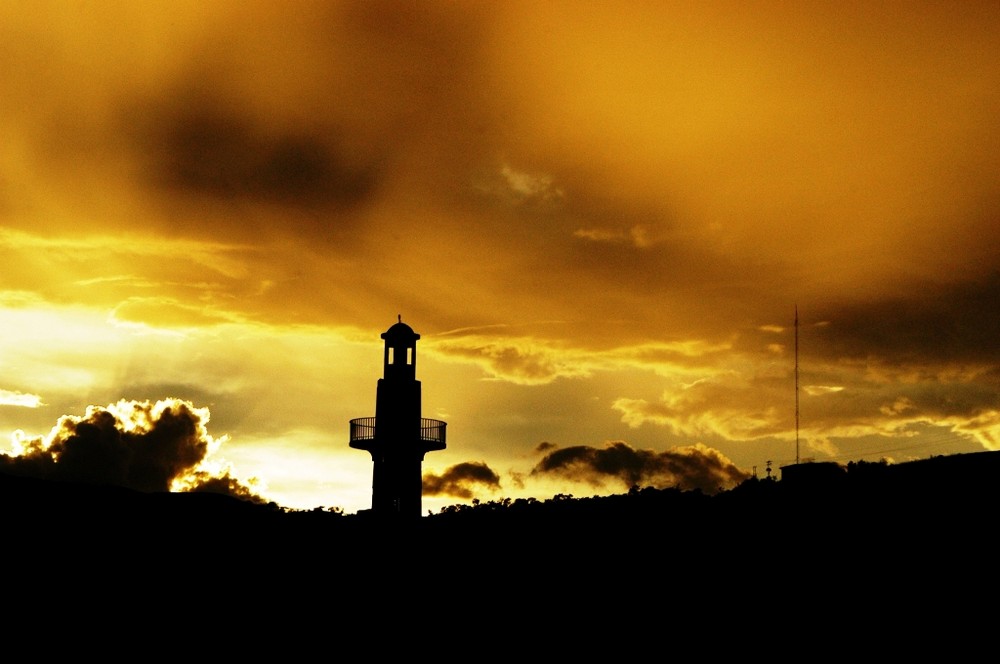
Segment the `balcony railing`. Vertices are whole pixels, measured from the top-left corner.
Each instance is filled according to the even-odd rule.
[[[446,442],[446,422],[427,418],[420,418],[420,441],[432,445],[432,449],[444,449]],[[355,418],[350,421],[350,443],[375,439],[376,423],[376,417]]]
[[[350,442],[369,440],[375,439],[375,417],[355,418],[350,421]]]
[[[445,447],[446,431],[446,422],[434,419],[421,418],[421,432],[420,437],[423,442],[428,443],[432,443],[435,445],[434,449],[442,449]]]

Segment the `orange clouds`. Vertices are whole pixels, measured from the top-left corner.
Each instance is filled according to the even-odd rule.
[[[925,425],[950,430],[955,445],[993,445],[997,381],[995,359],[1000,151],[1000,13],[994,1],[946,4],[616,3],[296,2],[174,2],[154,10],[122,2],[71,4],[44,1],[0,6],[0,104],[0,245],[6,401],[35,423],[87,407],[133,390],[155,400],[178,389],[257,442],[332,438],[328,419],[347,421],[369,375],[353,344],[402,312],[423,331],[442,407],[467,424],[469,457],[448,456],[450,467],[490,450],[489,468],[522,465],[538,440],[622,440],[654,452],[703,441],[745,469],[791,437],[791,311],[803,307],[803,435],[831,454],[868,435],[901,436]]]
[[[913,274],[978,273],[990,259],[970,237],[994,232],[983,203],[994,199],[997,135],[990,120],[996,103],[995,8],[974,2],[955,12],[924,5],[902,12],[851,4],[840,9],[686,5],[566,3],[455,6],[450,3],[299,3],[296,13],[260,3],[173,4],[168,12],[140,12],[128,6],[6,8],[5,49],[18,67],[0,79],[0,91],[12,114],[5,190],[6,223],[26,229],[124,231],[252,243],[264,251],[254,257],[254,273],[273,285],[273,297],[247,303],[248,315],[260,315],[290,301],[316,322],[331,316],[311,303],[303,284],[325,279],[332,295],[405,298],[410,310],[449,327],[519,316],[568,318],[572,312],[591,311],[590,320],[629,317],[636,336],[652,336],[664,315],[632,315],[660,305],[678,325],[717,333],[722,322],[697,314],[699,304],[772,313],[768,299],[860,288],[868,297],[900,292]],[[333,261],[365,264],[370,278],[326,277]],[[429,252],[443,252],[450,258],[411,286]],[[465,291],[469,321],[438,301],[460,300]],[[300,254],[315,249],[322,255],[315,263]],[[224,284],[228,293],[246,292],[236,282]]]

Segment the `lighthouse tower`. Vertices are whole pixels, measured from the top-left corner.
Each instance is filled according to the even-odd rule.
[[[374,465],[372,511],[381,516],[421,517],[422,482],[421,467],[426,452],[445,449],[446,422],[421,417],[421,383],[416,378],[416,342],[421,336],[399,318],[397,323],[380,335],[384,341],[383,376],[377,383],[375,416],[350,420],[350,447],[369,451]]]

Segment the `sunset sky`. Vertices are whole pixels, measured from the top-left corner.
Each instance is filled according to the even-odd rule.
[[[907,460],[1000,448],[1000,2],[951,2],[333,1],[38,2],[0,2],[0,433],[8,467],[31,459],[39,474],[78,464],[109,476],[107,436],[85,444],[94,431],[120,431],[113,445],[149,445],[144,453],[118,452],[116,472],[140,489],[217,477],[290,508],[336,507],[351,513],[371,506],[370,455],[348,447],[350,418],[373,416],[384,332],[399,316],[419,334],[417,372],[423,388],[423,416],[448,422],[447,449],[426,455],[424,510],[481,499],[624,493],[631,484],[712,489],[796,461],[795,316],[798,310],[800,460]]]

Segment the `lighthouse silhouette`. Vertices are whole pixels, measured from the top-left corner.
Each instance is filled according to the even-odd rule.
[[[368,451],[373,459],[372,512],[380,516],[421,517],[422,486],[421,465],[426,452],[445,449],[446,422],[421,417],[421,383],[416,378],[416,343],[420,336],[398,316],[398,322],[380,335],[384,342],[383,373],[377,384],[375,416],[350,420],[350,447]]]

